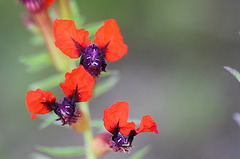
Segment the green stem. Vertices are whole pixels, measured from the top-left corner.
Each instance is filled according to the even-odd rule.
[[[71,66],[70,58],[65,55],[55,46],[54,41],[55,41],[54,36],[52,23],[47,11],[45,10],[44,10],[40,12],[32,15],[35,23],[36,23],[43,37],[49,53],[53,62],[54,65],[59,72],[65,72],[70,70],[70,64]]]
[[[86,159],[96,159],[96,156],[92,153],[91,148],[91,142],[93,138],[93,135],[92,130],[90,125],[87,130],[85,130],[83,134],[84,138],[85,145],[86,151]],[[87,116],[89,120],[89,124],[91,124],[91,120],[89,108],[88,102],[81,102],[80,105],[81,111]]]
[[[64,19],[72,20],[72,15],[70,7],[69,0],[58,0],[58,3],[60,11],[61,18]]]

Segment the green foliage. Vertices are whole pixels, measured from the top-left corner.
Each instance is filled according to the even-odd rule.
[[[146,146],[140,150],[129,158],[130,159],[140,159],[150,151],[150,147],[148,146]]]
[[[37,46],[40,45],[44,45],[44,40],[41,34],[36,34],[31,38],[30,43]]]
[[[225,69],[228,71],[240,82],[240,74],[237,70],[232,68],[228,66],[224,66],[224,70]]]
[[[109,76],[110,76],[110,77],[101,82],[97,83],[95,86],[93,91],[94,97],[97,97],[102,94],[108,91],[116,85],[119,80],[118,72],[116,71],[117,72],[107,74],[107,75],[105,73],[105,76]]]
[[[44,68],[48,67],[52,65],[52,62],[48,53],[46,52],[41,52],[43,53],[35,54],[33,55],[20,57],[19,61],[27,66],[27,71],[29,72],[33,72],[41,70]]]
[[[109,70],[106,72],[101,72],[101,76],[100,74],[101,78],[106,77],[115,76],[119,75],[119,71],[117,70]]]
[[[58,118],[56,114],[54,113],[50,113],[42,116],[43,121],[39,126],[39,127],[41,130],[46,128],[47,127],[52,124],[54,124],[54,121],[55,123],[57,118]],[[60,125],[62,124],[57,124]]]
[[[39,146],[39,144],[36,148],[40,151],[41,151],[50,155],[54,156],[67,157],[79,155],[83,155],[85,152],[85,148],[81,147],[53,147]]]
[[[37,90],[35,89],[39,88],[43,90],[48,90],[57,86],[59,86],[60,83],[64,81],[64,73],[58,73],[60,74],[56,74],[42,80],[35,82],[31,84],[30,83],[29,89],[32,90]]]
[[[32,153],[30,157],[30,159],[52,159],[50,157],[37,153]]]
[[[84,29],[88,31],[89,31],[89,39],[95,38],[94,37],[94,36],[97,30],[103,25],[103,21],[99,21],[97,22],[91,23],[84,26]]]
[[[84,16],[81,15],[79,11],[78,5],[76,1],[77,0],[70,0],[72,1],[68,1],[70,2],[70,6],[73,19],[77,28],[80,28],[78,29],[82,28],[83,24],[85,20],[83,19],[85,19]]]
[[[100,128],[104,127],[103,126],[103,121],[100,119],[96,120],[91,120],[91,127]]]

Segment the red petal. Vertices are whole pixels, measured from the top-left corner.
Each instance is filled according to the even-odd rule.
[[[152,132],[152,131],[156,133],[158,133],[157,126],[157,125],[154,121],[151,116],[147,115],[145,116],[143,116],[140,124],[140,127],[136,129],[136,132],[137,134],[141,132]]]
[[[136,125],[134,122],[127,122],[124,126],[120,127],[120,132],[124,135],[126,136],[129,135],[130,131],[135,129]]]
[[[110,19],[106,21],[105,20],[103,26],[99,28],[95,35],[95,40],[92,42],[99,46],[103,51],[107,45],[107,48],[105,52],[105,59],[110,62],[112,62],[116,61],[120,59],[125,55],[127,54],[127,52],[128,48],[126,44],[124,44],[123,38],[120,32],[120,30],[115,20],[114,19]]]
[[[57,47],[65,54],[71,58],[79,58],[83,50],[85,50],[86,47],[91,44],[91,42],[88,37],[89,33],[89,32],[84,29],[77,29],[75,25],[74,21],[70,20],[60,20],[56,19],[54,22],[54,27],[53,25],[54,30],[55,42],[56,47]]]
[[[45,7],[48,8],[57,0],[45,0]]]
[[[113,134],[118,124],[119,130],[123,135],[127,136],[130,132],[131,130],[135,129],[135,123],[133,122],[127,122],[129,113],[129,104],[125,101],[121,102],[118,102],[114,104],[109,108],[107,108],[104,110],[104,114],[103,119],[105,128],[111,133]]]
[[[65,94],[67,96],[70,98],[75,98],[75,101],[78,102],[85,102],[89,100],[92,96],[92,90],[94,86],[95,82],[93,77],[86,71],[82,65],[81,65],[77,68],[73,69],[71,73],[69,73],[69,72],[65,74],[65,82],[60,84],[60,86]]]
[[[49,91],[43,91],[40,89],[38,89],[35,91],[30,90],[32,91],[27,92],[26,100],[26,104],[29,112],[32,113],[31,119],[35,119],[36,118],[36,114],[45,114],[50,112],[51,110],[51,108],[47,105],[54,105],[54,104],[56,100],[56,96],[52,97],[53,95],[53,93]],[[47,104],[44,104],[45,103]]]

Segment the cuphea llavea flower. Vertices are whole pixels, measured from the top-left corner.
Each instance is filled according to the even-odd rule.
[[[57,0],[19,0],[29,12],[34,13],[41,11],[46,8],[48,8]]]
[[[128,47],[124,43],[122,35],[121,35],[119,27],[114,19],[110,19],[103,22],[103,26],[99,28],[95,34],[95,38],[92,45],[88,37],[90,33],[84,29],[77,29],[73,20],[60,20],[56,19],[54,22],[54,28],[55,44],[62,52],[68,56],[73,59],[78,58],[81,56],[80,63],[92,76],[98,77],[101,71],[105,71],[107,65],[105,60],[112,62],[116,61],[120,59],[127,54]]]
[[[105,108],[103,118],[105,129],[110,132],[112,135],[112,139],[109,144],[112,149],[117,152],[125,151],[129,151],[129,149],[132,145],[131,146],[134,136],[135,136],[142,132],[153,132],[158,133],[157,126],[157,125],[154,121],[151,116],[147,115],[142,117],[140,124],[140,125],[137,129],[134,122],[128,122],[129,108],[129,104],[125,101],[121,102],[118,102],[114,104],[109,108]]]
[[[52,111],[59,117],[57,120],[61,120],[63,125],[67,124],[71,125],[71,124],[76,122],[78,117],[80,116],[80,112],[77,111],[76,102],[85,102],[89,100],[92,96],[92,90],[94,86],[95,82],[92,76],[81,66],[77,68],[73,69],[71,73],[69,73],[69,72],[65,74],[65,82],[60,84],[60,88],[61,87],[63,92],[66,96],[62,98],[61,102],[56,102],[56,96],[53,96],[53,93],[49,91],[44,91],[40,89],[34,90],[36,91],[30,90],[32,91],[27,92],[26,100],[26,104],[28,109],[30,113],[32,113],[31,119],[35,119],[36,118],[36,114],[46,114]]]

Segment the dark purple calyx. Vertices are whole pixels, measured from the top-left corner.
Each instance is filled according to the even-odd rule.
[[[110,141],[110,148],[111,148],[116,152],[123,152],[121,151],[127,152],[131,150],[129,149],[133,146],[131,145],[133,140],[133,139],[136,134],[135,130],[133,130],[128,134],[130,135],[126,136],[122,135],[119,131],[118,134],[113,136],[112,139],[112,141]]]
[[[45,1],[43,0],[19,0],[19,2],[23,4],[26,9],[31,13],[36,13],[41,11],[45,9]]]
[[[98,77],[99,76],[101,71],[105,71],[103,72],[107,71],[105,70],[107,65],[104,58],[102,50],[96,45],[94,44],[90,44],[92,45],[88,45],[83,54],[81,57],[80,64],[83,65],[86,70],[92,75],[96,77]]]
[[[62,121],[62,126],[66,124],[72,125],[70,124],[75,123],[77,122],[77,118],[80,117],[80,113],[78,112],[77,111],[75,101],[67,97],[63,97],[65,98],[62,98],[61,102],[57,102],[55,103],[55,107],[54,111],[58,116],[60,118],[56,119],[57,121],[60,120]]]

